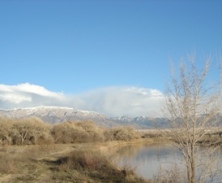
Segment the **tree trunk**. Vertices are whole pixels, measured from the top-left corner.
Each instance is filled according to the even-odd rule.
[[[194,146],[192,143],[191,148],[191,183],[195,183],[195,163],[194,150]]]
[[[24,139],[22,135],[21,140],[21,145],[23,146],[24,143]]]

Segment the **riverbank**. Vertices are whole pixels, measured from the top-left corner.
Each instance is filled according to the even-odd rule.
[[[0,147],[0,183],[19,183],[23,182],[44,183],[44,182],[51,183],[68,182],[66,183],[83,182],[95,183],[114,182],[129,182],[133,183],[140,182],[148,183],[150,181],[138,177],[133,170],[127,169],[119,169],[109,158],[111,153],[115,153],[115,149],[122,146],[133,144],[153,144],[153,139],[137,139],[139,140],[123,141],[115,141],[96,143],[87,143],[65,144],[38,145],[22,146],[4,146]]]

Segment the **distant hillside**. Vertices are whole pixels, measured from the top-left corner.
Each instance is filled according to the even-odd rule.
[[[127,116],[119,117],[111,117],[111,118],[99,113],[91,111],[77,110],[72,108],[62,107],[48,107],[40,106],[42,107],[28,108],[17,109],[7,110],[1,109],[0,112],[0,117],[2,117],[13,118],[18,119],[26,117],[37,117],[48,123],[58,123],[70,120],[73,121],[78,121],[89,120],[93,121],[97,124],[103,126],[110,127],[122,125],[124,126],[127,125],[133,126],[137,128],[145,128],[166,127],[167,125],[167,120],[163,118],[156,118],[142,117],[144,116],[132,118]]]
[[[168,123],[167,119],[163,118],[153,118],[141,116],[139,117],[130,117],[124,116],[122,117],[118,117],[108,118],[112,121],[118,124],[124,125],[129,125],[133,126],[137,128],[167,128]]]
[[[13,118],[18,119],[26,117],[33,117],[31,116],[37,117],[48,123],[58,123],[70,120],[73,121],[77,121],[90,120],[95,122],[100,125],[105,126],[113,126],[112,122],[107,121],[106,116],[96,112],[90,111],[77,110],[72,108],[62,107],[48,107],[40,106],[42,107],[26,108],[7,110],[0,109],[0,116],[9,118]]]

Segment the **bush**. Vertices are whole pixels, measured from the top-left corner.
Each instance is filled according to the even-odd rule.
[[[54,126],[53,125],[52,134],[52,135],[55,141],[55,143],[74,143],[76,140],[77,142],[79,137],[80,139],[81,134],[85,132],[84,131],[80,129],[76,129],[73,123],[71,122],[66,122],[58,124]]]
[[[83,121],[85,122],[66,122],[55,125],[52,130],[52,136],[54,137],[55,141],[55,143],[68,143],[87,142],[97,142],[102,141],[105,139],[104,136],[104,130],[93,123],[88,121]]]
[[[127,141],[135,139],[137,139],[141,138],[141,137],[140,133],[135,130],[134,128],[130,127],[117,127],[115,128],[114,128],[106,132],[106,136],[107,140],[120,140]]]
[[[93,122],[89,121],[83,121],[85,122],[81,122],[75,123],[75,126],[80,128],[84,130],[85,131],[85,135],[83,136],[86,138],[81,140],[85,140],[87,142],[100,142],[105,140],[104,133],[104,129],[94,124]]]
[[[35,118],[23,118],[25,119],[20,119],[13,122],[11,131],[11,135],[13,143],[13,144],[18,145],[26,145],[44,143],[51,143],[54,141],[53,140],[50,134],[50,126],[40,120],[41,119]]]
[[[5,119],[1,118],[0,121],[0,145],[10,145],[12,142],[11,132],[12,126],[12,121],[8,119]]]
[[[69,121],[54,125],[47,124],[37,118],[32,117],[30,118],[26,118],[17,120],[1,119],[0,117],[0,145],[36,145],[34,144],[40,145],[56,143],[65,143],[63,144],[72,143],[99,142],[114,140],[121,140],[126,141],[141,138],[140,134],[133,128],[129,127],[119,127],[111,129],[105,129],[96,125],[92,121],[74,122]]]

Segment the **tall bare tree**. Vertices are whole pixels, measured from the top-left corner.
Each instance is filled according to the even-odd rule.
[[[213,123],[219,111],[219,103],[218,101],[220,93],[216,86],[220,85],[208,86],[206,81],[209,68],[210,59],[206,59],[203,68],[199,69],[195,64],[194,57],[190,57],[187,63],[181,61],[177,74],[172,68],[171,82],[168,87],[168,91],[166,97],[165,103],[167,114],[169,118],[170,124],[173,129],[172,136],[177,142],[177,146],[182,153],[184,158],[187,172],[187,182],[192,183],[199,182],[196,173],[197,167],[198,143],[203,140],[205,135],[209,132],[208,128],[213,129]]]

